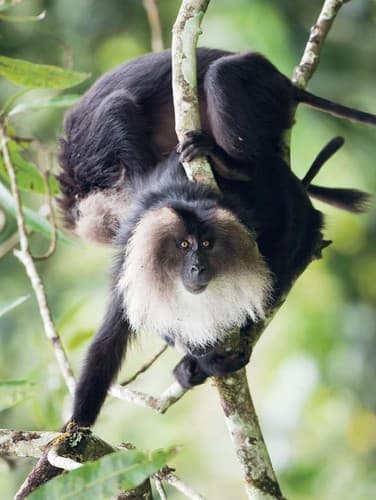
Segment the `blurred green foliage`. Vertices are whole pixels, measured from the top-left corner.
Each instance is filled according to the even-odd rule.
[[[326,236],[334,241],[322,261],[314,262],[298,283],[257,347],[248,370],[261,425],[286,498],[314,500],[364,500],[376,497],[375,465],[376,445],[375,391],[376,317],[376,211],[374,205],[366,216],[354,216],[319,205],[327,216]],[[91,79],[74,88],[74,93],[82,93],[95,78],[116,64],[149,51],[150,36],[146,16],[140,0],[43,0],[28,0],[8,12],[15,16],[34,16],[47,9],[46,20],[30,23],[0,22],[0,54],[42,64],[58,65],[93,74]],[[109,398],[95,431],[114,445],[129,440],[141,448],[153,449],[174,444],[185,445],[173,463],[184,480],[210,499],[244,499],[241,476],[214,390],[208,384],[191,392],[163,416]],[[0,318],[0,380],[26,379],[36,384],[36,395],[0,414],[0,428],[57,430],[68,415],[70,402],[50,345],[43,333],[34,297]],[[203,23],[200,45],[263,52],[288,76],[299,60],[310,29],[321,7],[321,1],[285,0],[218,0],[211,3]],[[110,251],[82,244],[74,246],[60,245],[54,257],[37,265],[45,282],[52,312],[77,372],[89,337],[99,323],[105,300]],[[309,87],[312,92],[369,111],[376,112],[376,0],[360,0],[347,3],[341,10],[323,50],[320,66]],[[347,122],[300,107],[292,140],[292,167],[301,177],[320,148],[332,137],[342,133],[348,142],[319,176],[321,185],[353,187],[375,192],[375,129]],[[57,138],[62,129],[62,110],[43,109],[15,115],[11,120],[19,135],[37,137],[42,143],[31,161],[48,168]],[[30,285],[22,267],[10,252],[0,260],[0,303],[9,303],[30,292]],[[156,393],[171,381],[170,369],[179,356],[171,350],[135,385]],[[24,460],[10,474],[0,469],[0,497],[10,498],[24,478],[32,463]],[[160,347],[158,340],[145,336],[133,349],[124,371],[129,374]],[[175,0],[158,0],[166,46],[170,46],[171,30],[180,3]],[[20,88],[4,80],[0,81],[1,106]],[[15,221],[9,217],[0,233],[0,246],[15,232]],[[40,89],[20,99],[25,103],[51,98],[51,94]],[[49,243],[34,234],[30,239],[34,253],[41,254]],[[27,194],[28,203],[37,207],[41,199],[34,194]],[[183,497],[168,489],[170,499]]]

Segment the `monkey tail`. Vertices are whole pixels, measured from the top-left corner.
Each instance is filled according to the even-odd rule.
[[[77,201],[77,183],[75,179],[74,171],[71,164],[69,154],[69,146],[67,141],[63,138],[59,138],[59,151],[58,158],[61,169],[57,178],[60,185],[61,193],[57,200],[58,205],[63,221],[65,227],[71,230],[75,228],[76,218],[75,208]]]
[[[332,156],[344,145],[344,138],[339,135],[327,143],[324,147],[318,154],[308,171],[301,182],[310,196],[341,209],[355,213],[363,213],[368,210],[371,199],[371,195],[365,192],[358,190],[342,188],[328,188],[310,184],[322,167],[328,160]]]
[[[326,99],[317,96],[303,89],[296,87],[295,90],[295,101],[304,103],[311,107],[318,109],[338,117],[345,118],[352,121],[369,124],[369,125],[376,126],[376,115],[374,114],[364,112],[338,104]]]
[[[372,197],[370,194],[359,190],[342,188],[331,188],[313,185],[311,185],[306,189],[309,195],[321,201],[347,211],[355,213],[363,213],[368,211]]]
[[[340,136],[337,136],[327,143],[324,147],[318,154],[308,171],[304,177],[301,182],[305,188],[308,188],[314,178],[318,173],[323,165],[343,146],[344,142],[344,138]]]

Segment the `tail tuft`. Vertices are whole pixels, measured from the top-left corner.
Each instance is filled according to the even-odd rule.
[[[319,200],[347,211],[355,213],[363,213],[368,212],[372,198],[370,194],[359,190],[340,188],[330,188],[313,185],[310,185],[307,189],[309,195]]]

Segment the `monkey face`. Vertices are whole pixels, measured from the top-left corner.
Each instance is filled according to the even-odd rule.
[[[250,318],[254,320],[263,317],[271,285],[270,273],[258,250],[254,237],[231,211],[217,206],[209,210],[196,210],[192,217],[180,209],[165,206],[147,211],[137,224],[127,245],[122,271],[118,283],[118,288],[124,299],[124,305],[130,324],[135,331],[151,331],[163,337],[167,335],[183,346],[204,346],[213,345],[222,338],[229,329],[245,324]]]
[[[213,239],[206,236],[203,237],[187,235],[184,239],[180,240],[177,244],[181,254],[182,263],[181,270],[181,276],[182,282],[187,291],[191,293],[196,294],[203,292],[208,285],[214,274],[211,262],[210,253],[214,244]]]

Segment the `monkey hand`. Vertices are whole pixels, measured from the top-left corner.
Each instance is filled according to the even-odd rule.
[[[246,349],[242,351],[233,353],[226,352],[221,346],[213,349],[203,356],[195,357],[189,354],[183,357],[173,371],[175,377],[182,387],[189,389],[196,385],[202,384],[208,376],[222,376],[240,369],[248,363],[250,356],[250,350]]]
[[[198,363],[198,359],[190,355],[185,355],[181,360],[175,368],[174,367],[173,373],[175,377],[181,386],[186,389],[189,389],[196,385],[202,384],[206,379],[208,375],[202,371]]]

